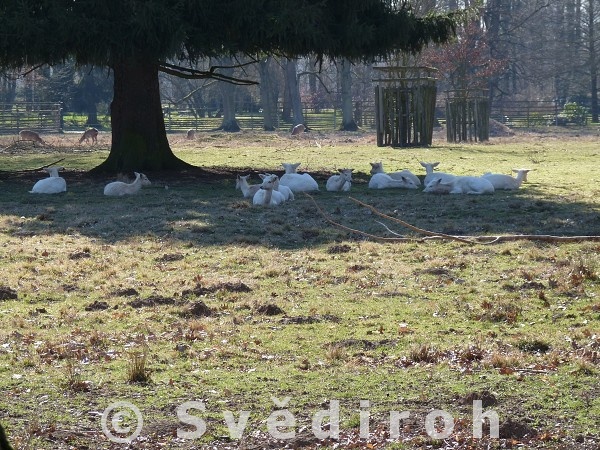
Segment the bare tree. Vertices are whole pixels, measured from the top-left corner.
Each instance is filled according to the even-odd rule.
[[[346,131],[356,131],[358,127],[354,119],[353,108],[352,85],[352,75],[351,71],[352,65],[348,59],[342,59],[338,64],[340,72],[341,101],[342,103],[342,121],[341,130]]]
[[[285,66],[285,74],[286,90],[289,95],[289,98],[294,124],[304,124],[305,122],[298,82],[297,59],[293,59],[286,59]]]
[[[260,60],[258,64],[260,79],[260,92],[261,104],[263,111],[263,129],[266,131],[274,131],[276,127],[275,121],[276,117],[277,99],[277,92],[276,87],[273,81],[272,57],[267,57]]]

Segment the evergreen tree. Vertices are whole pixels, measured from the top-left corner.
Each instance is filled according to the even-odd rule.
[[[194,62],[202,58],[232,55],[243,53],[251,55],[280,54],[291,57],[315,54],[320,61],[325,57],[341,57],[356,60],[384,57],[394,50],[417,52],[430,42],[444,42],[453,37],[456,17],[451,14],[417,17],[406,2],[390,0],[10,0],[3,0],[0,6],[0,67],[7,68],[41,64],[58,64],[71,57],[80,65],[109,66],[114,76],[114,97],[111,105],[112,147],[107,160],[95,169],[104,171],[178,169],[187,165],[174,156],[168,144],[160,100],[158,75],[159,71],[186,77],[228,79],[217,70],[203,72],[167,64],[166,60],[173,59]]]

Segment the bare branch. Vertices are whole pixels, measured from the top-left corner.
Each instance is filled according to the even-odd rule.
[[[333,225],[337,227],[345,230],[352,233],[357,234],[376,240],[383,241],[406,242],[415,241],[415,239],[407,238],[389,238],[378,236],[348,227],[337,222],[336,222],[327,216],[320,206],[319,206],[311,195],[305,192],[304,194],[311,200],[323,218],[328,222]]]
[[[171,64],[164,62],[159,64],[159,70],[164,73],[186,79],[213,79],[226,82],[237,85],[253,85],[260,84],[256,81],[228,76],[215,72],[216,69],[221,68],[226,68],[226,66],[213,66],[207,71],[203,71]],[[236,67],[242,67],[241,66],[234,66]]]
[[[360,205],[367,208],[377,215],[400,224],[419,233],[440,238],[454,240],[465,243],[472,244],[477,243],[468,239],[456,236],[433,232],[413,226],[401,220],[384,214],[380,212],[372,206],[362,202],[349,196],[350,200],[351,200]]]
[[[372,206],[351,197],[348,198],[361,206],[368,208],[374,214],[400,224],[405,227],[424,235],[429,236],[422,238],[407,238],[392,230],[381,222],[376,221],[381,225],[389,232],[397,237],[391,238],[379,236],[348,227],[337,222],[328,217],[315,201],[313,197],[305,193],[311,200],[325,220],[331,224],[346,231],[380,241],[391,242],[422,242],[432,239],[440,239],[451,240],[468,244],[487,245],[507,242],[524,240],[531,241],[539,241],[555,243],[567,243],[589,241],[600,241],[600,236],[596,235],[588,236],[564,236],[542,235],[508,235],[486,236],[457,236],[434,232],[420,228],[414,226],[397,218],[382,213]]]

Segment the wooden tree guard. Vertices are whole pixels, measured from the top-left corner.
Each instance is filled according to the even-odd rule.
[[[375,88],[375,102],[377,137],[377,146],[407,147],[412,146],[430,146],[432,142],[436,96],[437,92],[436,79],[432,76],[436,69],[423,67],[375,67],[381,74],[380,78],[374,79],[377,84]]]
[[[447,142],[484,141],[489,140],[490,103],[488,94],[486,90],[454,90],[450,91],[446,91],[446,120]]]

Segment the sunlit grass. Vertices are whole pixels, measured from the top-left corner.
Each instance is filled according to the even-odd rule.
[[[108,151],[106,136],[99,152],[53,151],[0,156],[2,170],[28,170],[64,157],[69,192],[51,198],[32,196],[27,192],[38,174],[0,178],[0,390],[0,419],[17,445],[51,449],[79,446],[111,448],[100,427],[100,415],[110,403],[125,399],[141,408],[147,425],[141,435],[151,443],[168,442],[168,448],[188,448],[212,441],[227,445],[221,411],[252,410],[249,427],[267,435],[265,420],[276,407],[272,399],[290,397],[289,406],[301,425],[310,427],[310,416],[334,399],[341,400],[343,426],[356,426],[359,400],[370,399],[375,419],[383,422],[387,410],[409,410],[419,417],[434,409],[446,409],[459,419],[470,420],[471,409],[464,401],[481,392],[493,392],[499,416],[568,443],[598,435],[598,372],[600,361],[599,242],[560,244],[520,241],[488,246],[429,240],[400,243],[373,242],[324,222],[311,200],[301,195],[296,201],[268,210],[253,207],[234,188],[233,172],[253,169],[281,170],[280,162],[299,161],[322,181],[337,167],[354,167],[358,176],[351,195],[391,215],[423,228],[457,234],[519,234],[594,235],[600,230],[596,138],[536,136],[505,138],[478,145],[447,145],[438,140],[431,149],[377,149],[372,136],[358,134],[316,135],[299,142],[283,133],[203,134],[194,143],[170,136],[174,150],[183,160],[224,173],[222,181],[148,173],[154,185],[127,199],[106,199],[102,194],[103,180],[80,173],[99,163]],[[534,168],[522,190],[483,197],[430,196],[418,191],[368,191],[369,162],[381,160],[388,171],[407,168],[422,176],[418,160],[441,160],[440,170],[457,173],[508,172],[514,167]],[[333,220],[359,230],[390,237],[370,212],[340,194],[321,191],[313,198]],[[179,422],[174,408],[188,400],[204,400],[208,433],[198,442],[174,441]],[[432,444],[420,428],[407,433],[403,449]],[[392,222],[387,226],[412,238],[417,234]]]

